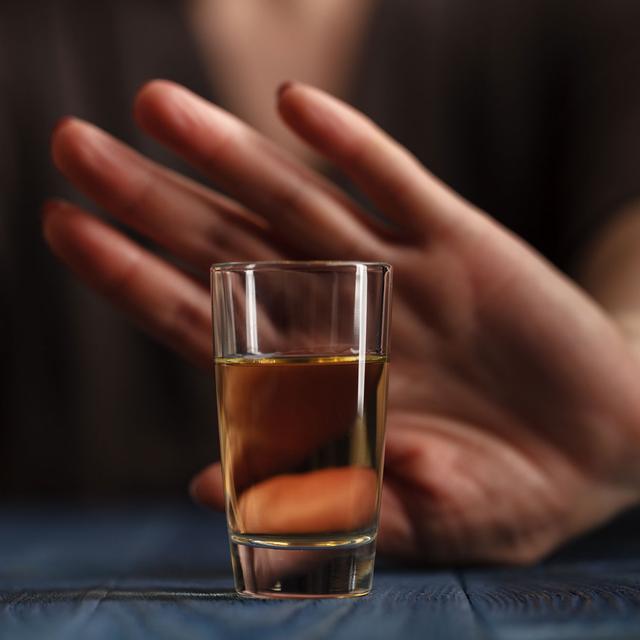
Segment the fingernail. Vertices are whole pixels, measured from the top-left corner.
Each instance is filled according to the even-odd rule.
[[[277,99],[280,100],[286,91],[290,89],[293,85],[294,83],[291,81],[283,81],[279,86],[277,90]]]
[[[74,120],[73,116],[64,116],[57,121],[52,130],[51,135],[52,140],[61,128],[62,128],[68,123]]]

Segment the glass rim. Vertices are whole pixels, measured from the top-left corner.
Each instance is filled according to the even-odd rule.
[[[235,261],[216,263],[212,264],[210,268],[210,272],[235,272],[256,271],[309,271],[315,269],[324,269],[329,270],[333,268],[337,269],[353,267],[366,267],[367,270],[391,271],[393,268],[390,263],[383,262],[379,262],[328,260],[309,260],[305,261],[287,260],[278,260],[274,261]]]

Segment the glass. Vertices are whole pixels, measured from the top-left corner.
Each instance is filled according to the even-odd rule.
[[[340,597],[364,595],[371,590],[381,490],[386,409],[388,341],[392,270],[388,264],[347,262],[261,262],[216,264],[211,269],[215,373],[223,475],[232,562],[236,589],[243,594],[264,597]]]

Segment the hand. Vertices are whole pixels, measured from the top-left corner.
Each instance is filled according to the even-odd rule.
[[[151,238],[193,272],[189,275],[73,205],[57,202],[46,207],[43,231],[55,252],[84,280],[134,316],[141,326],[201,366],[211,366],[209,295],[204,283],[209,264],[220,261],[295,258],[385,260],[395,265],[395,277],[386,464],[379,550],[436,562],[527,562],[536,560],[570,538],[638,501],[640,481],[640,365],[614,323],[580,290],[520,240],[445,187],[404,150],[360,114],[318,90],[297,83],[283,88],[277,105],[286,124],[349,176],[392,221],[388,226],[372,218],[318,174],[301,165],[233,117],[176,85],[156,80],[140,90],[135,111],[140,126],[204,172],[230,195],[225,198],[155,164],[88,124],[70,119],[59,126],[53,138],[54,161],[73,183],[122,222]],[[194,492],[201,500],[222,507],[220,472],[214,465],[195,479]]]

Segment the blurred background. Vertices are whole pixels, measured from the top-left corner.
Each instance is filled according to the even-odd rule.
[[[160,77],[174,80],[235,113],[342,183],[341,179],[286,134],[274,115],[274,91],[280,80],[297,79],[319,85],[357,106],[413,151],[426,166],[456,190],[518,233],[561,268],[570,272],[580,250],[600,226],[640,192],[640,45],[640,4],[637,0],[602,2],[594,0],[339,0],[115,0],[101,3],[76,0],[4,1],[0,6],[0,323],[2,339],[0,409],[0,492],[10,498],[57,496],[95,498],[184,495],[191,475],[218,456],[214,391],[210,372],[198,372],[133,327],[124,316],[80,284],[52,257],[41,237],[39,211],[46,196],[62,196],[92,207],[68,187],[52,166],[48,149],[51,130],[60,117],[70,114],[90,120],[155,159],[192,176],[191,170],[136,129],[130,112],[135,92],[147,80]]]

